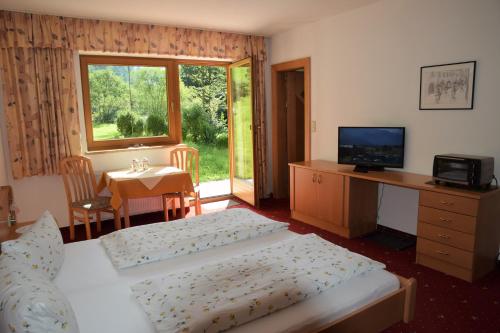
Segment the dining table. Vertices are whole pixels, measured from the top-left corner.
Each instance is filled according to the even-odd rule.
[[[189,193],[195,191],[190,173],[186,171],[170,165],[153,165],[144,170],[139,170],[125,169],[109,171],[104,171],[101,176],[97,188],[99,193],[107,187],[111,194],[111,198],[110,202],[113,209],[118,210],[122,207],[124,216],[125,228],[130,227],[129,204],[129,199],[133,199],[158,196],[174,193],[179,194],[181,213],[181,217],[185,217],[184,200],[185,193]],[[163,202],[165,214],[167,213],[165,202]]]

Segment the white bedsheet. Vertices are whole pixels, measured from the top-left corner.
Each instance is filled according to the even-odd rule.
[[[75,312],[81,333],[153,333],[154,329],[143,311],[132,295],[129,286],[149,278],[160,277],[171,271],[189,268],[227,258],[292,237],[296,234],[287,230],[254,239],[240,242],[194,254],[170,259],[121,271],[114,269],[98,239],[94,240],[69,244],[65,245],[65,262],[54,282],[67,296]],[[239,327],[231,331],[240,333],[253,332],[300,332],[314,329],[329,321],[334,320],[399,288],[399,280],[392,274],[382,270],[365,274],[354,278],[342,285],[327,291],[320,295]]]
[[[114,266],[118,269],[122,269],[194,253],[240,241],[254,238],[274,232],[288,229],[288,223],[275,221],[242,207],[229,210],[182,219],[166,223],[162,222],[139,226],[120,230],[100,237],[102,243]]]
[[[167,333],[178,332],[217,333],[252,321],[316,296],[329,289],[338,286],[356,276],[372,271],[385,269],[385,265],[331,243],[314,234],[302,235],[250,252],[223,260],[215,264],[207,265],[170,273],[159,279],[147,279],[131,287],[133,294],[158,332]]]

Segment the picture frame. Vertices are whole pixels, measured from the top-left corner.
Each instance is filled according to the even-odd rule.
[[[474,107],[474,97],[475,77],[476,61],[461,62],[438,65],[426,66],[421,67],[420,72],[420,83],[419,110],[472,110]]]

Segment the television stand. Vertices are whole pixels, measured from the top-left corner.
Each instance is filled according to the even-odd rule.
[[[370,171],[384,171],[384,167],[378,166],[370,166],[356,165],[353,171],[356,172],[364,173],[368,173]]]

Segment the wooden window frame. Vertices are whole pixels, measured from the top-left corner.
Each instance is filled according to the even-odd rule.
[[[179,90],[178,67],[172,59],[116,56],[84,55],[80,55],[80,65],[82,85],[82,90],[87,148],[90,151],[128,148],[133,146],[152,145],[162,145],[177,144],[181,142],[181,123],[179,103]],[[163,67],[167,69],[167,80],[168,124],[169,132],[167,136],[158,136],[104,140],[94,140],[93,132],[92,115],[90,101],[90,93],[88,69],[88,65],[133,66],[140,66]]]
[[[180,100],[179,65],[208,66],[216,66],[225,67],[227,72],[230,62],[226,61],[182,59],[143,57],[125,56],[91,55],[86,55],[82,54],[80,57],[80,69],[82,88],[85,129],[87,145],[87,150],[90,151],[120,149],[138,146],[173,145],[182,143],[182,120]],[[168,112],[169,136],[158,136],[135,138],[104,140],[95,141],[93,135],[92,115],[91,110],[88,69],[88,65],[112,65],[125,66],[129,65],[163,67],[167,68],[167,90]]]

